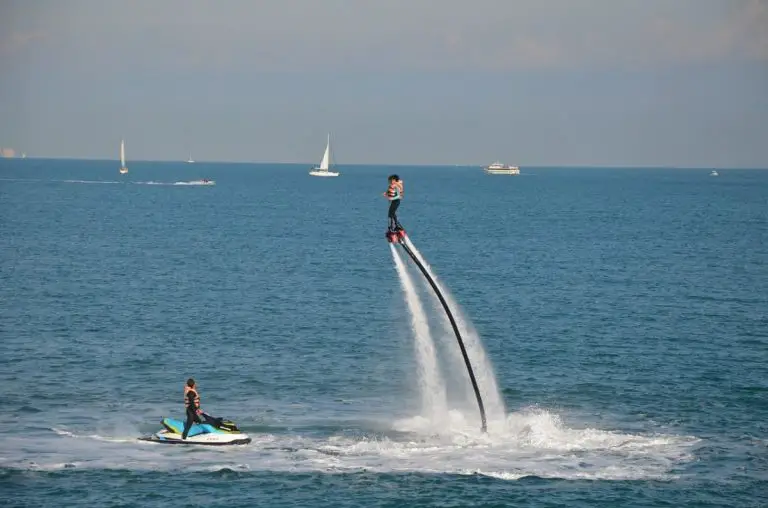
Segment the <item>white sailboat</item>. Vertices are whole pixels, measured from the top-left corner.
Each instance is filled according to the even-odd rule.
[[[191,156],[191,154],[186,162],[189,163],[193,163],[195,162]]]
[[[330,143],[330,135],[328,135],[327,145],[322,159],[319,167],[315,167],[308,173],[312,176],[329,177],[336,177],[341,174],[338,172],[330,171],[329,168],[331,156]]]
[[[128,173],[128,169],[126,165],[125,158],[125,153],[124,140],[121,140],[120,152],[121,164],[121,165],[119,170],[120,174],[124,174]]]

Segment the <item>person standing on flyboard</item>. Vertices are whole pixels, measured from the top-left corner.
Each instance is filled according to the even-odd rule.
[[[397,218],[396,212],[402,199],[404,192],[404,187],[403,180],[400,179],[398,175],[394,174],[388,177],[389,185],[387,191],[383,194],[390,202],[388,217],[389,224],[388,229],[389,232],[393,232],[402,231],[403,229]]]

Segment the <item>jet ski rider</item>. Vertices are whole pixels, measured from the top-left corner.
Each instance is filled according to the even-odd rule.
[[[184,399],[186,414],[186,419],[182,436],[183,441],[187,438],[188,433],[194,423],[202,423],[199,415],[203,413],[200,408],[200,399],[195,382],[193,378],[189,378],[184,387]]]
[[[387,190],[383,195],[390,201],[390,205],[388,214],[389,222],[389,232],[395,232],[403,229],[397,218],[396,212],[400,204],[403,194],[404,189],[403,182],[398,175],[394,174],[388,177],[389,186]]]

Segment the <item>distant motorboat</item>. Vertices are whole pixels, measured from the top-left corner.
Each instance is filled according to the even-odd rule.
[[[710,174],[710,176],[719,176],[718,172],[716,170],[712,170]]]
[[[501,163],[497,161],[484,168],[484,171],[488,174],[520,175],[519,167],[515,166],[507,165]]]
[[[330,171],[329,167],[330,167],[331,154],[330,143],[330,135],[328,135],[327,145],[322,159],[320,165],[311,169],[309,173],[311,176],[328,177],[336,177],[340,175],[340,173],[335,171]]]

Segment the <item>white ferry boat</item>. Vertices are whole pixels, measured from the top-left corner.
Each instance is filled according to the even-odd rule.
[[[484,171],[488,174],[520,175],[519,167],[515,166],[506,165],[498,162],[498,161],[484,168]]]

